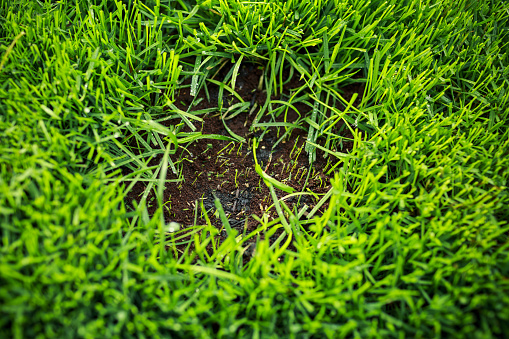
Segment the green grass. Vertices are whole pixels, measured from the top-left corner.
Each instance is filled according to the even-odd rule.
[[[107,0],[17,1],[0,1],[0,337],[7,337],[312,337],[497,337],[509,332],[509,55],[509,5],[503,1],[273,1],[125,1]],[[303,102],[308,108],[299,121],[308,134],[305,150],[311,162],[324,153],[329,156],[332,190],[321,199],[329,204],[325,213],[291,210],[273,189],[286,187],[257,168],[270,189],[278,219],[260,218],[258,230],[242,235],[230,228],[222,208],[218,208],[229,238],[219,245],[217,229],[208,222],[168,233],[162,217],[164,181],[169,170],[179,174],[187,161],[172,162],[169,156],[191,143],[212,137],[241,141],[232,131],[231,137],[202,135],[199,130],[204,111],[176,109],[174,102],[180,88],[189,87],[195,93],[217,82],[225,93],[234,90],[239,68],[246,61],[265,67],[262,85],[269,99],[256,110],[252,130],[280,126],[282,133],[293,128],[293,121],[275,122],[288,106]],[[125,206],[124,195],[140,180],[148,185],[142,201],[132,211]],[[345,85],[366,83],[361,103],[355,106],[342,96]],[[286,70],[306,83],[280,100]],[[245,240],[262,236],[250,261],[244,265]],[[353,151],[343,151],[339,126],[354,135]],[[150,191],[157,195],[158,213],[149,216],[145,201]],[[213,77],[221,65],[234,66],[224,81]],[[286,232],[271,246],[268,238],[283,227]],[[174,245],[195,246],[194,252],[179,252]],[[213,243],[213,254],[203,249]],[[172,119],[170,128],[160,123]],[[217,111],[228,111],[218,103]]]

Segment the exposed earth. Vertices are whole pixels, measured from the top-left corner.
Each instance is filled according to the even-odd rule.
[[[183,112],[206,111],[201,116],[203,122],[192,122],[203,135],[213,134],[231,136],[224,124],[236,135],[245,139],[244,143],[211,139],[202,139],[179,148],[170,158],[182,172],[175,174],[169,169],[167,180],[182,179],[178,182],[167,182],[164,192],[164,217],[166,222],[177,222],[182,230],[193,225],[207,224],[201,208],[202,203],[212,224],[220,229],[222,224],[214,204],[215,196],[219,199],[231,226],[241,234],[253,231],[260,223],[255,219],[264,217],[269,221],[277,217],[269,189],[255,170],[253,143],[254,137],[258,142],[256,156],[259,164],[268,175],[302,193],[288,197],[288,193],[278,190],[277,194],[297,215],[298,211],[304,219],[330,187],[330,179],[327,173],[338,160],[324,156],[324,152],[317,150],[316,161],[310,166],[307,152],[304,148],[308,133],[305,129],[309,125],[301,121],[313,109],[302,101],[292,105],[297,109],[288,108],[279,103],[272,104],[273,110],[278,110],[276,114],[265,113],[258,123],[272,123],[283,122],[295,124],[301,128],[285,126],[252,128],[257,112],[266,102],[266,91],[259,89],[264,68],[259,65],[246,63],[240,66],[234,89],[249,107],[237,113],[240,101],[226,90],[222,91],[212,82],[208,83],[197,93],[191,93],[191,81],[187,80],[175,96],[174,105]],[[271,97],[272,100],[286,101],[305,83],[299,80],[296,74],[290,77],[285,71],[286,81],[281,95]],[[359,94],[355,104],[360,102],[364,88],[364,83],[355,83],[341,89],[344,98],[349,101],[354,93]],[[340,126],[336,132],[343,137],[339,151],[347,153],[353,146],[353,137],[348,129]],[[145,182],[138,182],[125,198],[127,206],[132,206],[132,200],[140,201],[146,186]],[[153,188],[147,199],[148,211],[151,216],[158,207]],[[213,77],[222,83],[230,68],[223,67]],[[160,122],[167,126],[181,123],[180,118]],[[315,214],[320,215],[327,206],[325,202]],[[270,238],[274,240],[283,232],[282,228]],[[152,164],[157,164],[163,157],[152,159]],[[224,240],[226,233],[223,229],[219,236]],[[191,132],[186,125],[181,131]],[[222,105],[222,118],[219,110]]]

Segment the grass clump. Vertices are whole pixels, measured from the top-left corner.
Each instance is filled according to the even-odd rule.
[[[276,336],[293,337],[498,337],[509,331],[509,193],[508,71],[509,7],[504,1],[349,1],[264,1],[78,1],[0,3],[0,337],[210,337]],[[256,143],[232,130],[229,119],[250,115],[249,132],[261,139],[271,131],[278,134],[277,143],[290,142],[294,130],[306,131],[307,178],[324,157],[330,182],[327,193],[295,192],[286,179],[273,176],[256,163],[260,185],[268,185],[267,212],[257,215],[255,228],[234,229],[218,197],[214,202],[216,219],[198,202],[194,207],[194,225],[177,225],[168,219],[165,191],[169,183],[192,184],[183,174],[192,159],[184,156],[195,143],[233,142],[259,154]],[[242,65],[253,62],[261,72],[253,104],[241,96]],[[313,209],[288,202],[290,198],[315,194],[317,202]],[[224,127],[224,134],[205,133],[203,123],[212,116]],[[139,198],[132,202],[125,196],[143,184]],[[188,90],[189,102],[181,100]]]

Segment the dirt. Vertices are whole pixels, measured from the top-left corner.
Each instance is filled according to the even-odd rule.
[[[193,111],[217,108],[201,116],[203,122],[194,124],[203,135],[212,134],[230,136],[221,119],[218,106],[222,105],[227,111],[223,116],[228,127],[234,134],[246,139],[244,143],[210,139],[202,139],[179,148],[170,158],[181,170],[180,176],[169,170],[167,180],[183,179],[179,182],[169,182],[164,189],[164,217],[167,223],[176,221],[184,229],[195,224],[202,225],[206,223],[201,207],[202,203],[212,224],[220,229],[222,224],[213,199],[218,198],[232,228],[242,233],[253,231],[259,224],[255,217],[261,218],[265,214],[269,222],[277,217],[269,189],[255,170],[253,143],[254,137],[260,142],[255,154],[260,165],[268,175],[304,194],[287,198],[288,193],[276,189],[276,194],[296,214],[304,208],[301,218],[305,218],[321,198],[330,188],[330,180],[324,172],[336,163],[334,159],[324,157],[322,151],[318,150],[316,160],[310,167],[307,153],[304,148],[308,132],[300,128],[270,127],[262,129],[250,129],[257,113],[266,100],[266,92],[259,89],[260,78],[263,73],[261,66],[254,64],[243,64],[239,69],[235,90],[250,108],[232,117],[236,109],[227,110],[240,101],[224,89],[221,99],[219,86],[209,83],[195,97],[190,94],[190,79],[175,96],[174,105],[184,111]],[[311,113],[311,108],[302,102],[294,105],[297,110],[289,109],[271,121],[267,113],[259,122],[295,122]],[[282,94],[271,96],[273,100],[287,100],[303,83],[295,75],[284,84]],[[134,199],[139,202],[146,187],[145,182],[138,182],[125,198],[128,207]],[[343,89],[344,98],[349,101],[354,92],[359,94],[360,101],[363,89],[363,84],[355,84]],[[147,198],[149,215],[153,214],[158,206],[152,189]],[[213,76],[217,81],[222,81],[230,68],[224,67]],[[342,143],[342,152],[348,152],[354,144],[348,140]],[[181,123],[180,118],[161,122],[167,126]],[[340,134],[346,138],[353,138],[346,128]],[[325,202],[315,215],[320,215],[328,206]],[[282,233],[282,228],[271,237],[272,242]],[[226,233],[223,229],[219,238],[226,238]],[[155,164],[161,161],[160,157],[151,161]],[[181,131],[186,132],[192,131],[186,126]],[[288,78],[289,74],[285,72],[283,77]],[[277,110],[278,104],[272,107]]]

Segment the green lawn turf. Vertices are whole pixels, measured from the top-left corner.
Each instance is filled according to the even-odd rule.
[[[375,1],[187,1],[183,0],[123,1],[110,0],[44,1],[1,0],[0,13],[0,338],[84,337],[216,337],[493,337],[509,333],[509,121],[509,4],[505,1]],[[184,163],[173,163],[168,156],[204,136],[197,128],[203,112],[171,108],[178,89],[188,84],[194,93],[215,81],[211,77],[223,63],[234,66],[221,88],[226,91],[234,88],[240,64],[247,61],[265,65],[263,86],[269,99],[256,112],[255,129],[260,119],[281,114],[280,104],[270,100],[271,94],[279,96],[284,82],[283,68],[306,82],[288,103],[303,102],[311,109],[299,122],[309,132],[305,150],[314,162],[318,148],[332,159],[332,189],[321,200],[329,206],[324,214],[313,212],[311,219],[299,218],[304,211],[292,211],[272,193],[278,220],[261,219],[257,231],[238,235],[225,224],[230,237],[210,255],[201,248],[217,241],[217,230],[208,223],[167,234],[160,209],[154,216],[147,215],[145,199],[132,211],[124,205],[124,196],[136,181],[145,180],[163,206],[162,193],[167,171],[180,171]],[[260,239],[252,261],[242,264],[246,238],[272,234],[284,226],[286,236],[273,246]],[[345,101],[340,88],[356,82],[366,83],[360,105]],[[341,152],[342,137],[334,132],[342,124],[354,135],[354,150]],[[283,186],[257,169],[273,193]],[[172,244],[195,244],[196,252],[181,254]],[[159,166],[148,166],[149,159],[162,155]],[[169,128],[159,123],[171,117],[176,123]],[[194,132],[182,132],[187,125]]]

